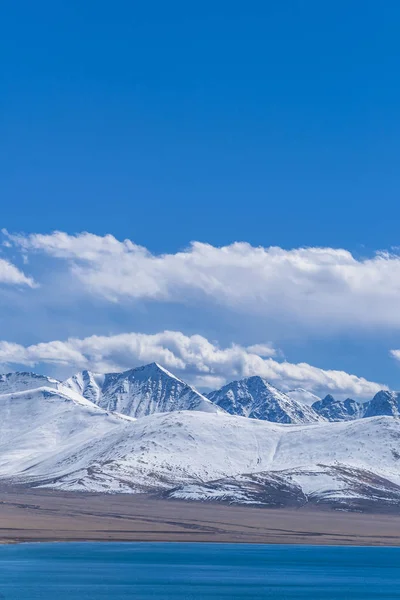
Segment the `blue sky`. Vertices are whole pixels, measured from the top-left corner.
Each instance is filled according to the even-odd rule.
[[[393,260],[365,272],[363,261],[398,245],[400,124],[399,44],[400,6],[394,2],[287,2],[224,3],[133,2],[13,2],[0,7],[1,113],[0,157],[2,206],[1,225],[12,234],[24,233],[25,244],[15,240],[3,247],[2,257],[35,281],[36,287],[17,279],[0,285],[1,339],[25,346],[75,337],[110,336],[131,332],[154,335],[167,329],[191,336],[197,333],[224,348],[268,343],[276,349],[275,359],[338,370],[399,388],[400,364],[389,352],[400,346],[395,306],[397,262]],[[241,280],[242,266],[231,275],[259,301],[251,302],[218,280],[224,261],[206,256],[207,269],[196,260],[199,278],[220,282],[213,290],[183,285],[184,274],[163,270],[168,290],[135,293],[120,280],[114,283],[126,291],[111,299],[92,278],[93,269],[77,275],[78,254],[55,256],[48,243],[34,244],[28,234],[51,234],[56,229],[72,235],[87,231],[101,237],[107,234],[143,246],[154,255],[184,251],[193,240],[219,247],[245,241],[254,248],[276,246],[287,251],[305,246],[348,250],[361,267],[359,276],[346,273],[335,288],[330,267],[304,286],[291,270],[284,281],[265,277],[266,267],[248,256],[252,278]],[[341,307],[344,301],[367,306],[363,319]],[[303,301],[308,293],[317,299],[312,320]],[[60,363],[39,363],[32,365],[38,370],[60,370]],[[149,264],[126,267],[135,287],[135,269],[149,269]],[[183,368],[191,377],[200,377],[195,364]],[[330,279],[330,300],[326,300],[326,278]],[[4,369],[15,368],[3,354]],[[350,276],[352,290],[342,291]],[[240,368],[232,366],[232,376],[240,375]],[[64,371],[76,367],[67,360]],[[281,295],[291,301],[270,300]],[[335,309],[347,316],[334,318]],[[171,291],[175,281],[179,296]],[[383,292],[375,298],[377,285]]]

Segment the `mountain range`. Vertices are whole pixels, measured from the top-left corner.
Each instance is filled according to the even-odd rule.
[[[205,396],[156,363],[119,373],[99,374],[83,371],[62,382],[46,376],[29,373],[11,373],[0,376],[0,479],[5,482],[78,491],[148,493],[176,498],[220,501],[267,506],[300,506],[306,504],[319,504],[348,509],[397,510],[400,505],[400,443],[399,394],[383,390],[371,400],[363,404],[351,399],[338,400],[329,395],[320,400],[304,389],[283,393],[258,375],[233,382]]]

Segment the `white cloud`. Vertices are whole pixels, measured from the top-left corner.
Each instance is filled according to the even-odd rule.
[[[8,261],[4,259],[0,258],[0,284],[15,285],[25,285],[31,287],[35,286],[34,280],[30,277],[27,276],[14,265]]]
[[[398,254],[378,253],[371,258],[357,259],[347,250],[327,248],[305,248],[286,250],[276,247],[253,247],[246,243],[236,243],[220,248],[194,241],[187,250],[173,254],[156,255],[128,240],[121,242],[109,235],[103,237],[87,233],[74,235],[58,232],[47,235],[10,235],[4,232],[8,243],[12,243],[26,253],[40,252],[66,264],[72,276],[90,293],[115,302],[126,300],[145,299],[177,303],[212,302],[231,310],[309,327],[332,329],[381,326],[400,327],[400,312],[397,305],[400,292],[400,258]]]
[[[277,351],[273,348],[271,344],[256,344],[249,346],[246,348],[247,352],[258,355],[262,357],[270,357],[275,355]]]
[[[400,350],[396,349],[397,350],[392,350],[390,351],[390,355],[397,360],[399,360],[400,362]]]
[[[136,365],[156,361],[200,387],[211,388],[219,387],[227,381],[253,375],[261,375],[278,387],[285,390],[301,387],[319,394],[328,392],[342,396],[351,396],[361,398],[369,398],[384,386],[342,371],[324,370],[305,363],[292,364],[264,356],[267,350],[272,354],[272,348],[268,345],[261,345],[248,348],[237,345],[222,348],[199,335],[188,336],[178,331],[165,331],[157,334],[129,333],[110,336],[93,336],[82,339],[72,338],[65,341],[54,341],[27,346],[4,341],[0,342],[0,363],[26,365],[30,367],[43,363],[62,366],[69,366],[71,370],[88,369],[105,372],[127,369]],[[257,347],[261,353],[256,352]]]

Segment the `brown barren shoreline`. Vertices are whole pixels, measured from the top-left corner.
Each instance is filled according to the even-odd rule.
[[[385,546],[400,546],[400,515],[361,513],[350,513],[318,508],[286,509],[272,509],[227,505],[216,503],[187,502],[158,499],[143,495],[74,493],[24,488],[0,488],[0,543],[59,541],[166,541],[295,544]]]

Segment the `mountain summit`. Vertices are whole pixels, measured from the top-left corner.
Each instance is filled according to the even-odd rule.
[[[364,405],[349,398],[342,400],[335,399],[332,395],[329,394],[324,398],[312,404],[312,409],[317,413],[329,421],[341,421],[358,419],[363,417],[365,410]]]
[[[260,376],[252,376],[238,381],[234,381],[207,395],[210,400],[230,414],[279,423],[311,423],[325,420],[308,406],[299,402],[285,394],[273,386]]]
[[[388,416],[399,417],[400,413],[400,395],[396,392],[382,390],[376,394],[371,401],[366,404],[365,417],[369,417],[385,415]]]
[[[86,371],[78,373],[66,381],[63,385],[76,391],[102,408],[109,411],[123,414],[131,417],[140,418],[151,414],[187,410],[217,413],[223,411],[196,390],[155,362],[147,365],[131,369],[121,373],[110,373],[103,375],[96,374]]]

